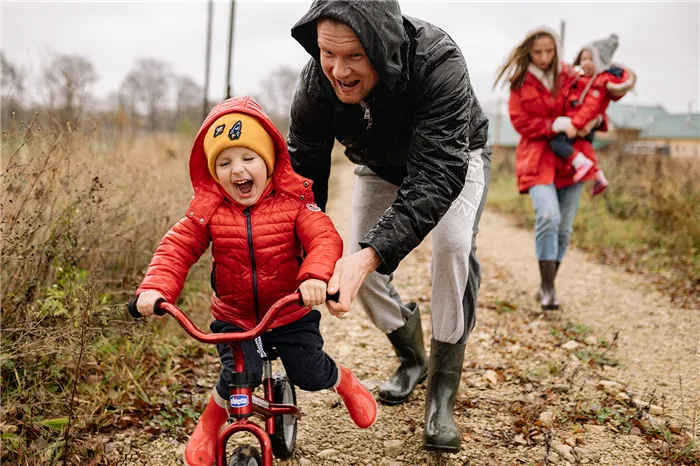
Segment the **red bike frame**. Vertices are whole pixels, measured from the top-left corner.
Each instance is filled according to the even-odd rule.
[[[264,399],[252,395],[252,387],[231,387],[228,410],[231,417],[235,419],[219,435],[216,448],[216,466],[226,466],[226,445],[230,437],[235,433],[242,431],[252,433],[260,443],[263,466],[272,466],[273,462],[272,448],[269,436],[275,434],[275,427],[274,416],[287,414],[300,418],[302,413],[296,405],[279,404],[273,403],[273,382],[270,374],[263,374]],[[228,344],[232,351],[235,369],[237,373],[245,371],[243,353],[238,343],[245,341],[253,340],[265,332],[280,311],[286,307],[301,302],[301,295],[297,292],[278,300],[269,310],[257,326],[245,332],[210,334],[200,331],[192,322],[185,313],[175,306],[164,301],[159,302],[156,307],[173,317],[190,336],[203,343],[216,344]],[[248,419],[251,415],[256,415],[265,421],[265,430]],[[247,402],[238,406],[233,406],[233,399]]]

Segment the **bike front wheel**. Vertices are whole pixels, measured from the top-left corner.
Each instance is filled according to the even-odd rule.
[[[228,466],[262,466],[262,458],[258,451],[255,447],[249,445],[245,445],[235,449],[232,454],[228,463]]]

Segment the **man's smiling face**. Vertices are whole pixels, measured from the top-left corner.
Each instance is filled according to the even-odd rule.
[[[352,29],[344,23],[326,18],[320,18],[317,24],[318,45],[320,50],[321,65],[324,73],[331,83],[338,98],[341,102],[348,104],[357,104],[365,98],[379,82],[378,74],[370,62],[360,41]]]

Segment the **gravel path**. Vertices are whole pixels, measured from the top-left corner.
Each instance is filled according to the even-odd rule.
[[[700,397],[697,311],[679,310],[637,277],[597,264],[573,249],[567,257],[557,283],[564,311],[543,316],[532,297],[538,283],[532,233],[512,227],[504,217],[488,212],[483,217],[478,242],[484,271],[477,326],[469,341],[456,413],[463,435],[463,451],[452,455],[429,454],[421,450],[425,385],[421,386],[406,404],[395,407],[380,406],[380,417],[373,427],[365,431],[355,428],[336,394],[297,392],[299,403],[307,415],[300,422],[295,457],[276,465],[459,465],[562,464],[643,465],[662,464],[653,452],[658,443],[647,442],[636,427],[624,429],[635,399],[649,401],[653,392],[651,416],[640,408],[637,412],[647,425],[665,421],[673,426],[688,427]],[[395,364],[389,341],[372,326],[357,305],[342,321],[326,314],[321,324],[327,350],[338,362],[348,365],[371,389],[391,374]],[[131,431],[109,436],[105,456],[112,463],[160,466],[180,465],[186,432],[178,439]],[[430,240],[425,242],[401,264],[395,279],[404,299],[420,302],[427,344],[430,340],[429,289]],[[347,211],[353,180],[350,164],[336,164],[332,173],[330,213],[343,237],[348,238],[349,216]],[[209,368],[203,376],[205,381],[214,381],[218,367],[208,358]],[[200,393],[191,394],[195,404],[209,396],[204,382]],[[586,364],[585,354],[598,354],[605,362]],[[606,351],[599,340],[611,342],[619,331],[615,347]]]

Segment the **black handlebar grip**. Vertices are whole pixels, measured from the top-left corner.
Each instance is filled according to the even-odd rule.
[[[168,301],[167,300],[163,298],[159,298],[154,304],[154,313],[158,316],[162,316],[166,315],[166,311],[160,309],[159,305],[162,303],[166,303]]]
[[[130,315],[135,319],[143,317],[141,313],[138,311],[137,304],[138,296],[130,300],[128,304],[128,310]],[[167,302],[164,298],[159,298],[154,304],[154,313],[159,316],[163,316],[167,313],[165,311],[159,308],[160,303]]]
[[[142,317],[142,316],[139,312],[136,305],[138,298],[139,297],[134,297],[129,301],[128,306],[128,311],[131,316],[135,319],[138,319]]]

